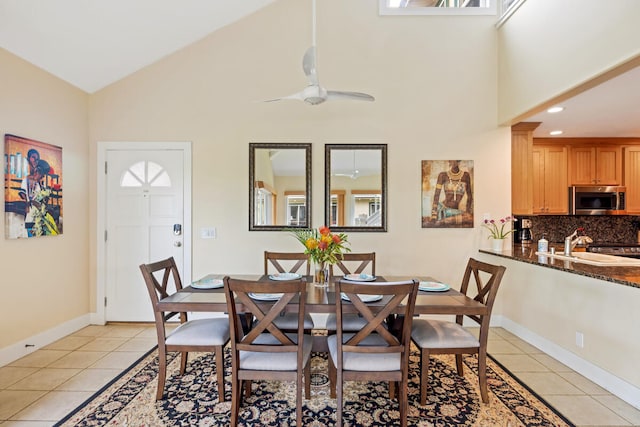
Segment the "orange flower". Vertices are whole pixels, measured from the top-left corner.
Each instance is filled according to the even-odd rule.
[[[347,237],[344,233],[335,234],[331,233],[330,229],[326,226],[322,226],[317,229],[309,229],[294,231],[295,236],[305,247],[305,254],[308,254],[311,259],[316,262],[334,264],[342,257],[343,252],[349,252],[351,249],[345,246],[349,243]]]
[[[306,249],[312,250],[317,248],[319,243],[316,239],[310,238],[306,240],[305,245],[308,248]]]

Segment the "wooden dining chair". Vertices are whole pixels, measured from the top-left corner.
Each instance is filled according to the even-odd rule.
[[[242,396],[243,383],[250,388],[251,380],[275,380],[296,382],[296,424],[302,426],[302,388],[304,383],[305,397],[310,399],[310,358],[312,346],[312,336],[304,334],[303,319],[305,315],[306,285],[305,280],[283,281],[275,285],[270,281],[248,281],[224,277],[224,287],[228,308],[231,332],[232,382],[231,425],[237,426]],[[295,334],[285,332],[274,322],[293,300],[298,306],[298,327]],[[244,334],[238,316],[240,311],[252,313],[256,320],[251,330]],[[252,298],[251,294],[273,294],[274,292],[280,294],[275,301],[262,301]]]
[[[375,276],[375,252],[365,253],[357,253],[349,252],[343,254],[341,259],[339,258],[337,263],[332,267],[331,274],[333,275],[336,273],[335,268],[339,269],[343,275],[366,273]]]
[[[408,376],[411,339],[411,326],[419,283],[415,280],[396,282],[388,282],[376,284],[339,280],[336,285],[336,307],[337,327],[336,334],[328,337],[329,356],[329,374],[332,386],[335,385],[337,402],[336,426],[342,426],[343,400],[344,381],[389,381],[389,394],[391,400],[396,394],[398,400],[401,426],[407,427],[408,399]],[[344,307],[351,304],[367,321],[366,326],[357,332],[344,333],[343,327]],[[385,318],[394,313],[400,313],[406,317],[399,337],[391,333],[385,326]],[[381,303],[364,303],[363,299],[373,295],[382,295]],[[343,301],[341,297],[343,292],[350,302]],[[399,387],[394,394],[396,382]]]
[[[264,274],[269,274],[272,266],[279,273],[289,272],[292,273],[298,273],[302,275],[310,275],[310,268],[309,257],[307,254],[294,252],[278,252],[264,251]],[[304,271],[301,267],[305,266]]]
[[[344,275],[353,274],[369,274],[375,277],[375,251],[368,253],[347,253],[343,254],[343,258],[334,265]],[[362,316],[357,314],[344,314],[343,319],[343,331],[358,331],[367,324]],[[335,313],[331,313],[327,316],[326,325],[327,332],[331,333],[336,330],[336,317]],[[337,271],[333,266],[331,266],[331,276]]]
[[[276,252],[264,251],[264,274],[268,275],[272,273],[274,268],[276,273],[286,273],[284,272],[296,273],[307,276],[310,275],[310,267],[309,256],[303,253],[281,252]],[[289,332],[293,332],[297,330],[297,317],[296,313],[281,313],[276,322],[279,327]],[[310,314],[306,314],[304,318],[305,323],[304,328],[306,333],[311,333],[311,330],[315,327],[313,319]],[[301,268],[306,265],[304,270]]]
[[[176,292],[182,290],[182,282],[174,258],[170,257],[164,260],[139,266],[145,281],[152,305],[154,313],[158,343],[159,367],[156,400],[162,400],[166,378],[167,352],[180,351],[180,376],[185,373],[188,357],[188,352],[194,351],[201,352],[214,352],[217,377],[217,388],[220,402],[225,401],[224,384],[224,348],[229,341],[230,337],[229,323],[228,318],[224,317],[188,320],[186,312],[165,312],[158,308],[158,301],[169,296],[169,291],[171,286]],[[167,329],[167,322],[176,317],[180,320],[178,326],[170,332]]]
[[[496,295],[506,269],[504,266],[493,265],[470,258],[467,264],[461,285],[460,292],[486,305],[487,313],[483,315],[470,315],[466,316],[480,325],[479,338],[463,327],[463,315],[456,315],[456,322],[418,318],[413,321],[412,332],[412,340],[421,351],[420,366],[420,404],[425,406],[427,391],[430,354],[456,354],[457,375],[463,376],[462,354],[477,354],[478,360],[478,375],[481,398],[484,403],[488,403],[488,392],[486,371],[487,342],[489,331],[491,314]]]

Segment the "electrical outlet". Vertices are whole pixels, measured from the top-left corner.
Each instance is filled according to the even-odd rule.
[[[576,346],[580,348],[584,348],[584,334],[581,332],[576,332],[575,340],[576,342]]]

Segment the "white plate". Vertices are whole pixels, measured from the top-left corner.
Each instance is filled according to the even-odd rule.
[[[283,295],[283,293],[250,293],[247,295],[253,299],[263,301],[276,301],[280,299]]]
[[[219,279],[201,279],[201,280],[191,283],[191,287],[197,289],[211,289],[220,288],[224,286],[223,280]]]
[[[284,273],[278,273],[269,275],[269,278],[272,280],[285,281],[289,280],[293,280],[301,278],[301,274],[295,273],[286,272]]]
[[[362,301],[366,303],[369,302],[373,302],[381,300],[383,296],[381,295],[380,295],[359,294],[358,295]],[[345,293],[341,293],[341,297],[343,300],[350,301],[348,297]]]
[[[351,281],[372,281],[376,280],[376,277],[372,275],[362,273],[360,274],[352,274],[344,275],[344,279]]]
[[[421,281],[419,284],[419,290],[424,291],[438,292],[442,292],[446,291],[450,289],[449,285],[437,282],[427,281]]]

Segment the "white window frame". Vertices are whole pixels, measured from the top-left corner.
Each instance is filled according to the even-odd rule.
[[[262,188],[257,188],[255,196],[255,205],[254,220],[258,223],[255,225],[273,225],[272,211],[273,213],[273,194],[269,190]]]
[[[303,194],[299,195],[290,195],[286,196],[286,225],[293,225],[292,221],[296,222],[295,226],[300,220],[300,209],[304,210],[305,221],[308,214],[306,204],[306,195]],[[296,208],[298,214],[296,218],[290,216],[292,206]]]
[[[499,0],[487,0],[489,3],[489,7],[467,7],[463,8],[455,7],[392,7],[388,6],[390,0],[379,0],[379,14],[382,15],[437,15],[497,15],[497,4]]]

